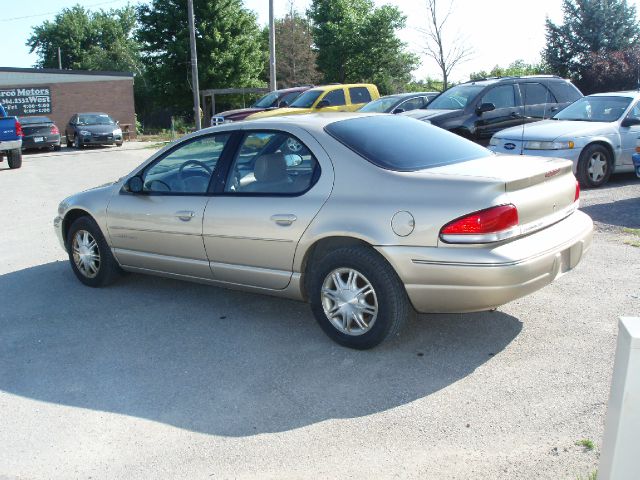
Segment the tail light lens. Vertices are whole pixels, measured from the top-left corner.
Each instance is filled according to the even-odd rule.
[[[55,125],[51,125],[50,133],[54,135],[55,135],[59,134],[59,130],[57,126]]]
[[[518,222],[519,223],[517,208],[512,204],[508,204],[494,207],[469,214],[452,221],[441,228],[440,237],[444,242],[451,243],[488,243],[503,240],[519,234]]]
[[[19,121],[17,119],[15,122],[15,127],[16,135],[20,136],[24,136],[24,133],[21,125]]]
[[[580,196],[580,186],[578,181],[576,179],[574,202],[576,202],[579,200]]]

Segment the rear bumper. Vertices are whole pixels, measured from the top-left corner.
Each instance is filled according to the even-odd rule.
[[[55,146],[60,145],[60,135],[43,135],[39,136],[38,135],[34,136],[24,137],[22,143],[22,149],[41,148]]]
[[[0,151],[19,149],[21,148],[22,144],[22,139],[17,139],[19,140],[4,141],[0,141]]]
[[[591,245],[593,226],[590,216],[578,211],[561,221],[543,230],[507,243],[492,247],[484,245],[472,246],[406,247],[376,247],[390,261],[404,284],[410,300],[417,311],[423,313],[456,313],[489,310],[531,293],[547,285],[576,266]]]

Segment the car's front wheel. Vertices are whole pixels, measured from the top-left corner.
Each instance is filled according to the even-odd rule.
[[[73,144],[76,149],[80,149],[82,148],[82,144],[78,135],[76,134],[74,138],[74,142]]]
[[[111,284],[119,277],[121,270],[97,224],[92,218],[85,216],[75,220],[69,230],[67,237],[67,249],[72,269],[79,280],[84,284],[91,287],[99,287]]]
[[[320,326],[327,335],[339,344],[356,349],[368,349],[376,346],[387,338],[397,334],[409,315],[411,307],[404,286],[391,266],[377,252],[363,246],[341,248],[331,252],[312,264],[310,269],[309,290],[311,308]]]
[[[611,174],[612,166],[612,159],[609,151],[604,146],[595,144],[586,147],[581,154],[578,164],[576,175],[580,183],[583,187],[596,188],[602,186],[608,181]]]

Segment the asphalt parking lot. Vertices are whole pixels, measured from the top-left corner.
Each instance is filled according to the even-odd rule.
[[[155,150],[133,142],[117,147],[25,154],[22,169],[10,170],[0,162],[0,381],[0,479],[62,478],[280,478],[563,479],[586,478],[597,466],[614,355],[618,316],[640,316],[640,248],[629,245],[623,227],[640,228],[640,180],[631,175],[616,176],[605,188],[582,192],[583,210],[594,218],[597,228],[592,249],[577,268],[543,290],[491,312],[462,315],[419,315],[398,338],[370,351],[352,351],[336,345],[321,332],[305,303],[132,274],[110,288],[86,288],[75,279],[51,228],[58,202],[69,194],[116,179],[147,158]],[[590,439],[596,446],[592,451],[575,443]]]

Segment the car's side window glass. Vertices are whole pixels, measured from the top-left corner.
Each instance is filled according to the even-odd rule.
[[[556,103],[556,99],[553,95],[545,86],[540,83],[530,82],[532,83],[522,83],[519,85],[523,102],[526,105],[536,105],[548,103]]]
[[[342,106],[346,104],[345,95],[343,89],[338,89],[330,92],[322,99],[330,103],[328,106]]]
[[[370,93],[366,87],[350,87],[349,92],[352,104],[367,103],[371,101],[371,97]]]
[[[162,192],[194,194],[206,194],[212,174],[216,167],[225,145],[231,134],[220,134],[213,136],[205,136],[186,142],[146,169],[143,175],[143,191],[150,192]]]
[[[423,97],[417,97],[406,101],[399,105],[397,108],[403,109],[404,111],[408,111],[412,110],[417,109],[423,106],[425,102]]]
[[[317,179],[319,170],[318,162],[308,148],[294,136],[284,132],[252,132],[246,134],[231,167],[225,186],[225,192],[238,194],[247,193],[276,194],[299,194],[309,189]]]
[[[501,85],[493,88],[483,96],[481,103],[490,103],[494,104],[496,109],[515,107],[515,98],[513,85]]]
[[[636,102],[636,103],[629,112],[627,116],[628,119],[636,120],[640,121],[640,102]]]

